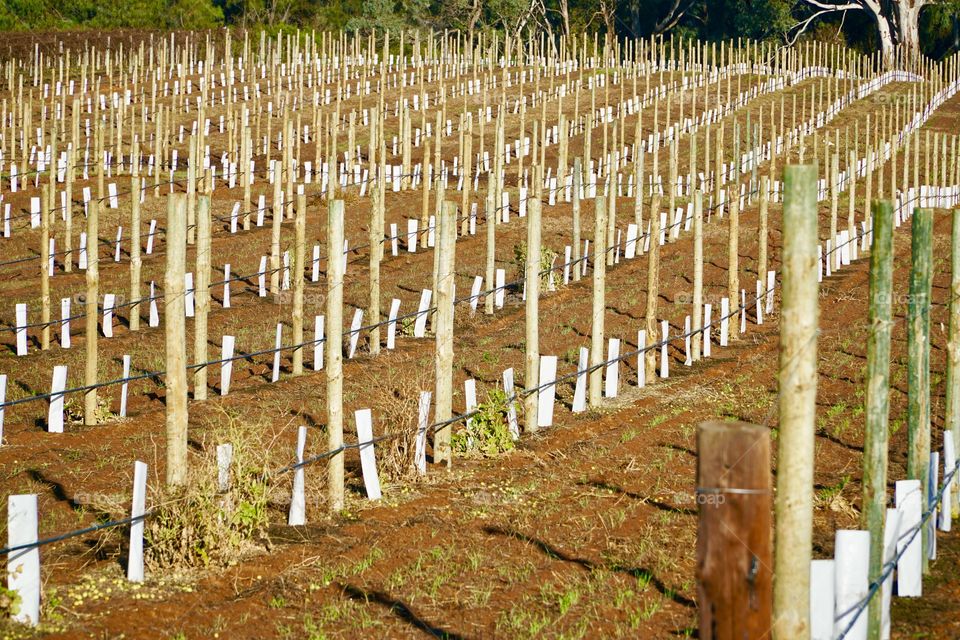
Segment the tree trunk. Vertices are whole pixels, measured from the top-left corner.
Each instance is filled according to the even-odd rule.
[[[903,48],[906,60],[912,63],[917,60],[920,53],[919,36],[919,17],[920,9],[928,3],[923,1],[909,0],[897,0],[894,4],[894,10],[897,15],[897,37],[899,45]]]

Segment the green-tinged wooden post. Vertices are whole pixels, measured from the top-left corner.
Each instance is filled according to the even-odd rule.
[[[198,364],[207,361],[208,316],[210,305],[211,253],[211,195],[201,195],[197,202],[196,266],[194,336],[194,362]],[[199,366],[194,371],[194,399],[199,400],[207,400],[207,390],[208,370],[207,366]]]
[[[86,248],[87,266],[85,274],[86,286],[85,315],[85,387],[97,384],[98,368],[98,332],[97,328],[98,318],[99,276],[99,255],[98,226],[100,201],[93,200],[88,203],[87,218],[87,241]],[[84,424],[88,426],[97,425],[97,388],[90,388],[84,394]]]
[[[813,479],[817,373],[818,291],[817,272],[817,169],[815,165],[786,166],[784,173],[784,238],[782,254],[783,273],[779,373],[779,424],[776,508],[776,532],[773,636],[775,640],[802,640],[810,638],[810,565],[812,554]]]
[[[952,432],[955,445],[960,443],[960,391],[957,387],[960,370],[960,210],[954,210],[952,220],[951,257],[951,279],[949,313],[949,333],[946,370],[945,429]],[[958,514],[958,505],[960,505],[960,492],[953,491],[952,511],[954,516]]]
[[[328,467],[328,500],[331,511],[338,512],[344,508],[344,455],[341,449],[343,442],[343,356],[342,352],[343,320],[343,287],[344,267],[341,255],[343,245],[344,201],[330,199],[328,207],[327,244],[327,296],[326,327],[327,415],[328,451],[338,451],[331,456]]]
[[[869,331],[867,349],[866,430],[863,460],[863,497],[862,526],[871,532],[869,580],[873,583],[880,578],[883,568],[884,526],[887,502],[888,433],[890,347],[892,323],[893,208],[890,201],[873,203],[873,227],[870,259],[869,308],[868,315]],[[880,638],[882,608],[880,598],[872,598],[869,609],[869,637],[873,640]]]
[[[920,480],[923,509],[927,509],[929,495],[928,486],[930,447],[931,443],[930,424],[929,335],[931,282],[932,278],[932,229],[933,209],[916,208],[912,223],[911,254],[912,261],[909,290],[907,331],[908,335],[908,402],[907,411],[908,433],[908,451],[907,470],[908,478]],[[928,528],[922,527],[923,564],[924,572],[928,572]]]

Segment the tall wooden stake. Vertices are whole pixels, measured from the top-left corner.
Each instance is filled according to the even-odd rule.
[[[167,258],[164,289],[164,320],[166,327],[166,433],[167,439],[166,466],[166,481],[168,485],[184,485],[187,479],[188,424],[186,361],[185,305],[186,223],[187,203],[185,194],[174,194],[168,200],[166,235]]]
[[[342,357],[343,315],[343,282],[344,268],[341,256],[343,241],[344,201],[330,199],[328,207],[327,244],[327,298],[326,323],[327,418],[328,451],[339,451],[331,456],[328,468],[328,500],[330,509],[336,513],[344,508],[344,454],[340,450],[343,444],[343,366]]]

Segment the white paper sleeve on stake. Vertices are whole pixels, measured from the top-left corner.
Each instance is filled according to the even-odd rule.
[[[267,256],[261,256],[258,272],[258,297],[263,298],[267,296],[266,287]]]
[[[589,349],[586,347],[580,347],[575,388],[572,409],[573,413],[579,413],[586,410],[586,399],[587,371],[589,359]]]
[[[235,336],[225,334],[222,338],[221,357],[220,380],[220,396],[227,396],[230,388],[233,364],[232,358],[234,354],[235,340]]]
[[[27,305],[24,303],[16,303],[15,308],[16,340],[16,352],[17,356],[23,356],[27,355]]]
[[[71,348],[70,325],[71,303],[71,298],[67,297],[61,299],[61,312],[60,339],[61,347],[65,349]]]
[[[513,397],[515,392],[514,385],[514,372],[513,368],[507,368],[503,373],[504,392],[506,396],[508,405],[507,415],[509,429],[514,440],[519,439],[519,429],[516,408],[516,398]]]
[[[231,266],[229,263],[225,263],[223,268],[224,276],[223,289],[222,304],[222,308],[231,308],[230,292]]]
[[[284,251],[282,258],[282,273],[281,290],[285,291],[290,289],[290,256],[289,251]]]
[[[63,413],[64,405],[64,396],[63,392],[66,388],[67,374],[67,366],[63,365],[58,365],[54,367],[51,386],[51,394],[48,411],[48,432],[53,433],[63,433],[64,419]]]
[[[741,289],[741,303],[738,309],[738,316],[740,321],[739,334],[746,334],[746,310],[747,306],[745,289]]]
[[[564,249],[563,282],[564,286],[568,285],[570,280],[572,253],[572,248],[570,245],[566,245]]]
[[[636,224],[630,223],[627,227],[626,243],[624,253],[624,258],[628,260],[635,258],[638,235],[638,228]]]
[[[480,293],[483,282],[483,276],[476,276],[472,285],[470,301],[471,315],[473,315],[476,311],[480,297]]]
[[[355,412],[355,416],[362,474],[368,499],[378,501],[381,497],[381,489],[376,465],[375,446],[373,442],[372,415],[370,409],[360,409]]]
[[[940,515],[939,527],[941,531],[946,532],[951,531],[953,503],[953,493],[956,482],[955,476],[946,482],[943,493],[942,504],[939,515]],[[944,469],[944,478],[946,478],[956,466],[956,454],[952,431],[944,431],[943,435],[944,441],[943,447]]]
[[[426,246],[430,248],[435,247],[436,241],[436,230],[437,226],[436,222],[436,218],[434,215],[430,215],[428,220],[427,235]]]
[[[392,299],[388,317],[387,334],[387,339],[386,348],[390,350],[395,348],[397,321],[401,301],[397,298]]]
[[[755,303],[756,325],[763,325],[763,285],[762,281],[758,279],[756,282],[756,296]]]
[[[231,443],[224,443],[216,446],[216,454],[218,473],[218,492],[224,493],[230,490],[230,470],[233,458],[233,447]]]
[[[294,476],[290,507],[288,514],[288,526],[300,526],[305,524],[305,488],[304,467],[300,466],[294,470]],[[304,459],[305,445],[307,433],[307,426],[298,426],[296,454],[296,463],[301,464]]]
[[[153,250],[154,238],[156,233],[156,229],[157,223],[156,219],[151,219],[149,226],[145,251],[147,255],[152,254]]]
[[[280,350],[282,342],[282,330],[283,324],[279,322],[276,326],[275,344],[274,349],[271,382],[275,382],[279,381],[280,369],[281,352]]]
[[[868,594],[869,586],[870,532],[855,530],[837,530],[835,536],[835,613],[834,633],[838,635],[846,630],[858,612],[857,607]],[[866,640],[868,616],[859,614],[845,637],[850,640]]]
[[[907,532],[920,526],[922,515],[922,500],[920,480],[902,480],[895,483],[895,505],[900,514],[900,528],[901,534],[897,544],[898,553],[902,553],[897,565],[897,595],[901,597],[920,597],[922,593],[922,555],[921,536],[919,531],[908,544],[909,536]]]
[[[363,309],[356,309],[351,323],[348,355],[348,359],[352,359],[355,355],[363,319]]]
[[[420,394],[418,404],[418,424],[416,441],[414,462],[417,470],[420,475],[426,475],[426,446],[427,432],[429,425],[429,414],[432,396],[432,392],[423,390]]]
[[[556,392],[556,386],[557,356],[541,355],[539,366],[539,381],[537,427],[550,427],[553,423],[553,415]]]
[[[40,226],[41,222],[41,204],[40,197],[31,197],[30,202],[30,210],[31,228],[36,228]]]
[[[7,378],[6,374],[0,374],[0,446],[3,445],[4,405],[6,401],[6,394]]]
[[[184,299],[185,317],[194,317],[195,313],[195,301],[194,280],[192,272],[186,272],[184,275],[184,280],[185,292]]]
[[[609,398],[614,398],[618,396],[619,380],[619,369],[620,339],[616,338],[610,338],[608,342],[607,361],[605,368],[604,391],[604,397]]]
[[[407,251],[411,253],[416,252],[417,246],[417,240],[418,220],[413,218],[407,220]]]
[[[86,270],[87,266],[86,236],[86,232],[80,232],[79,238],[78,259],[78,268],[81,270]]]
[[[495,274],[495,283],[496,291],[494,295],[495,304],[496,308],[503,308],[505,301],[505,269],[496,269]]]
[[[691,317],[686,314],[684,321],[684,351],[685,355],[684,362],[684,366],[692,366],[691,343]]]
[[[104,294],[103,303],[103,311],[102,330],[104,337],[109,338],[113,337],[113,313],[115,302],[115,294]]]
[[[776,273],[773,269],[767,272],[766,301],[766,314],[769,315],[773,313],[774,301],[775,281]]]
[[[468,414],[477,408],[477,401],[476,380],[472,378],[464,380],[465,413]],[[468,428],[472,425],[473,419],[472,417],[466,417],[466,424]]]
[[[669,323],[665,320],[661,320],[661,339],[662,343],[660,349],[660,378],[669,378],[669,367],[668,348],[669,344],[668,340],[669,336]]]
[[[811,640],[834,640],[834,635],[833,627],[835,615],[835,578],[834,559],[818,559],[811,562],[810,571],[810,606]]]
[[[241,206],[240,202],[236,202],[233,207],[231,211],[230,218],[230,233],[235,234],[238,229],[238,218]]]
[[[127,379],[130,375],[131,357],[128,353],[122,356],[122,378],[124,381],[121,386],[119,417],[126,417],[127,413],[128,382]]]
[[[391,252],[392,256],[397,256],[398,254],[399,235],[398,226],[396,223],[390,223],[390,230]]]
[[[432,292],[430,289],[422,289],[421,296],[414,326],[414,337],[421,338],[425,336],[426,329],[426,325]]]
[[[159,326],[159,316],[158,307],[155,294],[155,282],[151,281],[150,285],[148,326],[155,327]]]
[[[719,346],[724,347],[728,346],[729,334],[729,322],[730,318],[729,303],[729,298],[723,297],[725,298],[721,298],[720,315],[720,331]]]
[[[122,237],[122,226],[118,226],[116,235],[114,257],[114,262],[120,262],[120,258]]]
[[[928,488],[929,504],[928,509],[933,512],[925,524],[928,536],[928,560],[936,560],[937,554],[936,525],[938,517],[939,505],[933,501],[939,490],[940,453],[937,451],[930,452],[930,458],[928,472]]]
[[[19,612],[12,619],[24,624],[37,625],[39,621],[40,605],[40,569],[39,546],[7,554],[7,588],[18,593],[20,600]],[[8,496],[8,547],[35,544],[38,538],[37,494],[25,494]]]
[[[133,521],[130,526],[127,574],[127,579],[132,582],[142,582],[144,578],[143,539],[144,526],[143,517],[145,512],[147,481],[147,464],[141,461],[135,461],[131,511],[131,517]]]
[[[887,508],[884,530],[884,546],[883,559],[884,565],[891,563],[896,556],[897,550],[897,542],[900,536],[900,512],[896,509]],[[890,572],[882,583],[881,598],[881,640],[890,640],[890,606],[893,588],[893,572]]]

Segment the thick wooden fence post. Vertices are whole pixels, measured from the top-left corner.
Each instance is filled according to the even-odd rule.
[[[303,361],[304,285],[305,245],[306,217],[306,196],[304,192],[297,195],[295,217],[295,239],[293,273],[293,293],[292,328],[294,348],[292,358],[292,375],[303,375]]]
[[[524,274],[525,286],[525,355],[524,386],[527,391],[524,400],[525,431],[534,433],[538,428],[538,393],[531,391],[539,386],[539,369],[540,363],[538,314],[539,310],[541,247],[541,203],[536,194],[529,202],[527,208],[527,238]],[[533,170],[534,180],[541,181],[542,177],[538,166],[534,165]]]
[[[923,510],[927,508],[929,496],[928,485],[931,437],[930,430],[930,385],[929,366],[930,348],[929,344],[930,300],[932,277],[932,231],[933,209],[916,208],[912,222],[911,254],[912,260],[909,289],[907,333],[908,337],[908,404],[907,408],[908,438],[908,450],[907,471],[908,478],[920,480]],[[928,572],[928,528],[922,527],[922,539],[924,572]]]
[[[327,244],[327,298],[326,323],[327,418],[328,451],[338,451],[331,456],[328,466],[328,500],[330,509],[336,513],[344,508],[344,454],[340,449],[343,444],[343,356],[342,352],[343,320],[343,285],[344,267],[342,258],[344,211],[344,201],[330,199],[328,207]]]
[[[815,165],[787,166],[784,173],[784,238],[782,254],[783,274],[779,374],[779,450],[777,474],[775,573],[773,636],[775,640],[802,640],[810,637],[810,564],[812,552],[813,479],[817,373],[817,335],[819,318],[817,268],[817,211],[816,192],[817,170]]]
[[[862,525],[871,532],[869,580],[873,582],[879,579],[883,570],[884,548],[884,524],[886,516],[887,490],[889,390],[888,381],[890,358],[893,251],[893,205],[888,201],[873,204],[873,222],[870,273],[868,322],[870,329],[867,346],[866,430],[863,460],[863,496]],[[869,605],[869,638],[880,640],[882,605],[880,598],[874,598]]]
[[[207,195],[198,196],[196,222],[197,226],[196,247],[195,315],[194,322],[194,363],[198,365],[207,360],[208,316],[210,305],[211,251],[211,197]],[[194,399],[205,400],[207,396],[208,366],[198,366],[194,372]]]
[[[41,308],[41,321],[43,325],[41,329],[41,350],[48,350],[50,346],[50,291],[49,266],[50,258],[49,249],[51,200],[52,198],[50,184],[41,186],[41,217],[40,262]]]
[[[142,264],[141,251],[141,223],[140,200],[140,190],[141,178],[136,172],[131,178],[131,231],[130,292],[131,302],[128,317],[130,331],[139,331],[140,321],[140,277]]]
[[[185,194],[174,194],[168,198],[167,222],[165,235],[167,256],[164,290],[164,315],[166,342],[166,446],[166,481],[168,485],[184,485],[187,479],[188,427],[186,360],[185,305],[186,223],[187,203]]]
[[[648,255],[647,287],[645,327],[648,344],[648,349],[645,355],[645,369],[648,383],[656,380],[657,349],[651,348],[652,345],[657,343],[657,321],[656,317],[658,301],[660,237],[661,233],[660,220],[660,195],[653,195],[650,213],[651,227],[649,240],[650,248]]]
[[[595,408],[601,403],[603,388],[602,380],[603,370],[601,364],[604,360],[605,279],[606,267],[605,255],[607,251],[607,200],[605,196],[599,195],[594,199],[595,207],[594,246],[593,261],[593,288],[591,330],[591,347],[589,357],[589,362],[592,370],[589,375],[589,404]]]
[[[451,437],[452,425],[448,423],[452,416],[454,295],[456,226],[457,203],[444,201],[440,217],[437,222],[439,228],[437,249],[439,253],[437,287],[435,335],[436,346],[435,359],[436,390],[435,395],[435,422],[444,425],[436,429],[434,439],[434,462],[446,462],[448,469],[452,463]]]
[[[698,429],[698,471],[696,497],[699,514],[697,541],[697,567],[700,619],[699,632],[701,640],[758,640],[768,637],[771,622],[772,584],[770,437],[768,428],[740,422],[711,422],[702,423]]]
[[[99,279],[98,261],[99,249],[98,233],[99,201],[91,200],[88,205],[87,216],[87,238],[86,255],[87,259],[85,313],[85,386],[96,385],[98,372],[98,313]],[[84,424],[89,426],[97,424],[97,412],[98,396],[96,388],[87,390],[84,394]]]
[[[953,433],[954,443],[960,443],[960,392],[957,388],[960,372],[960,208],[952,212],[951,262],[951,279],[949,313],[949,333],[945,382],[946,393],[945,404],[945,429]],[[960,492],[953,491],[954,503],[952,507],[954,515],[958,512],[957,504],[960,499]]]

